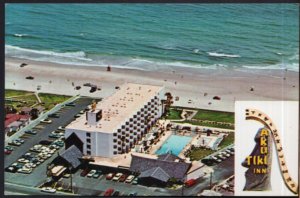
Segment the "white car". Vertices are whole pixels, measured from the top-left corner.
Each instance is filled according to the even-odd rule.
[[[41,144],[37,144],[37,145],[32,146],[35,148],[41,148],[43,146]]]
[[[217,158],[214,156],[210,157],[214,160],[218,162],[222,162],[222,160]]]
[[[222,156],[224,155],[219,154],[218,157],[223,160],[227,159],[225,158],[227,157]]]
[[[52,120],[48,119],[44,119],[40,121],[43,123],[49,123],[47,124],[52,123]]]
[[[49,154],[54,154],[55,150],[51,150],[50,149]]]
[[[24,167],[19,169],[18,170],[17,172],[21,173],[30,174],[32,172],[32,168],[28,168]]]
[[[131,183],[135,177],[134,175],[129,175],[125,181],[127,183]]]
[[[113,178],[112,180],[114,181],[118,181],[123,174],[121,173],[117,173]]]
[[[95,171],[94,169],[90,171],[87,175],[87,177],[91,177],[96,173],[96,169]]]
[[[36,166],[36,164],[32,163],[26,163],[25,166],[27,168],[35,168]]]
[[[225,152],[221,152],[222,155],[227,157],[231,157],[229,156],[231,155]]]
[[[44,187],[40,190],[43,192],[54,193],[56,192],[56,189],[49,187]]]
[[[18,159],[18,162],[23,163],[29,163],[29,160],[23,159],[25,158],[22,158]]]
[[[64,132],[65,128],[65,127],[60,126],[59,125],[58,130],[63,130]]]

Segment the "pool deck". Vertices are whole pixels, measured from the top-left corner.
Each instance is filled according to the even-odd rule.
[[[160,140],[159,141],[156,145],[152,145],[149,152],[151,154],[155,154],[156,151],[159,150],[164,143],[172,134],[172,132],[170,131],[166,131],[164,132],[165,134],[164,136],[160,136]]]

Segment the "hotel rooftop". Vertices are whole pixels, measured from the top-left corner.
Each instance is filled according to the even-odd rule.
[[[126,122],[128,118],[132,117],[133,115],[145,105],[146,105],[149,100],[159,93],[162,89],[164,88],[160,86],[146,85],[127,83],[122,85],[119,90],[112,95],[106,98],[102,101],[97,104],[95,110],[96,111],[102,110],[102,117],[100,121],[95,125],[89,125],[86,119],[86,115],[84,114],[72,122],[67,128],[71,129],[75,129],[84,130],[88,132],[98,132],[113,133],[118,127]]]

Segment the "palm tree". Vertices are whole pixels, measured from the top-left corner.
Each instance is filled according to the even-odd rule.
[[[164,110],[163,115],[165,115],[170,112],[169,111],[171,104],[173,104],[173,97],[171,93],[170,92],[166,92],[168,93],[165,93],[165,95],[167,98],[166,100],[162,100],[163,105],[165,105],[165,110],[164,108],[165,112]]]

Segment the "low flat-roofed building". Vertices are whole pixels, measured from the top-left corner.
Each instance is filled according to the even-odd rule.
[[[110,157],[129,152],[143,135],[147,133],[151,127],[162,114],[164,110],[164,106],[161,101],[165,98],[164,87],[149,85],[143,85],[130,83],[126,83],[115,93],[97,104],[92,105],[93,108],[84,115],[83,115],[72,122],[66,127],[65,135],[66,141],[66,148],[70,147],[73,141],[68,141],[68,139],[73,134],[72,138],[77,139],[78,145],[82,144],[82,152],[86,155],[95,156]]]

